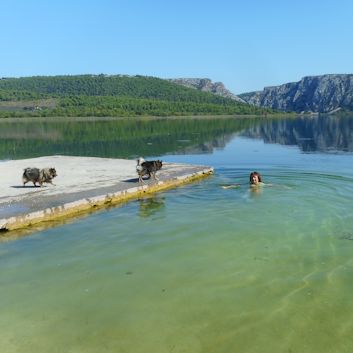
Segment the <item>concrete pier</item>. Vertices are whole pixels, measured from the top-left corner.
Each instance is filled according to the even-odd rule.
[[[163,163],[163,167],[157,174],[160,181],[146,180],[144,184],[139,184],[136,172],[136,161],[134,160],[87,157],[57,156],[49,156],[22,160],[15,160],[0,162],[0,230],[4,231],[28,227],[41,222],[48,222],[76,216],[94,209],[116,204],[140,197],[145,194],[152,193],[174,187],[204,177],[213,173],[213,169],[209,167],[184,164]],[[23,188],[22,179],[23,170],[28,167],[35,167],[40,168],[55,167],[58,175],[52,182],[56,185],[45,184],[41,187],[34,187],[30,181]]]

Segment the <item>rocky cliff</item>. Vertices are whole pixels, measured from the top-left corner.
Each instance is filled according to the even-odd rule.
[[[185,86],[186,87],[193,88],[198,90],[212,93],[223,97],[230,98],[239,102],[246,103],[243,99],[235,95],[226,88],[222,82],[217,82],[213,83],[210,79],[206,78],[180,78],[176,79],[169,79],[168,81]]]
[[[267,87],[262,91],[252,92],[239,95],[242,99],[251,104],[262,107],[267,107],[284,111],[305,112],[312,112],[327,113],[342,109],[349,110],[353,110],[353,74],[328,74],[330,75],[312,76],[305,77],[298,82],[288,83],[279,86]]]

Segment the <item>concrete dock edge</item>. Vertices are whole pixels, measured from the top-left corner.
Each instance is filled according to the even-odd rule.
[[[159,181],[155,183],[141,185],[114,192],[92,197],[84,198],[74,201],[65,203],[58,206],[46,208],[41,210],[6,218],[0,219],[0,231],[9,231],[29,227],[40,223],[73,218],[79,216],[96,209],[101,209],[108,206],[116,205],[150,194],[169,189],[207,177],[213,173],[213,168],[208,167],[200,171],[171,178]]]

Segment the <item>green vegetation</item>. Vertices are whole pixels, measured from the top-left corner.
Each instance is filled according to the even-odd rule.
[[[18,78],[6,78],[0,79],[0,117],[16,117],[31,116],[35,117],[58,116],[155,116],[210,115],[265,115],[275,113],[270,109],[256,107],[212,94],[181,86],[165,80],[153,77],[133,76],[79,75],[81,76],[42,76]]]

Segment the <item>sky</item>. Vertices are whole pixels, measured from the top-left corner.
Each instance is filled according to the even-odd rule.
[[[223,82],[227,88],[236,94],[257,90],[261,90],[265,87],[298,81],[305,76],[335,73],[353,73],[353,0],[254,0],[250,1],[226,0],[75,0],[0,0],[0,77],[16,77],[44,75],[109,74],[144,75],[165,78],[209,78],[215,82]]]

